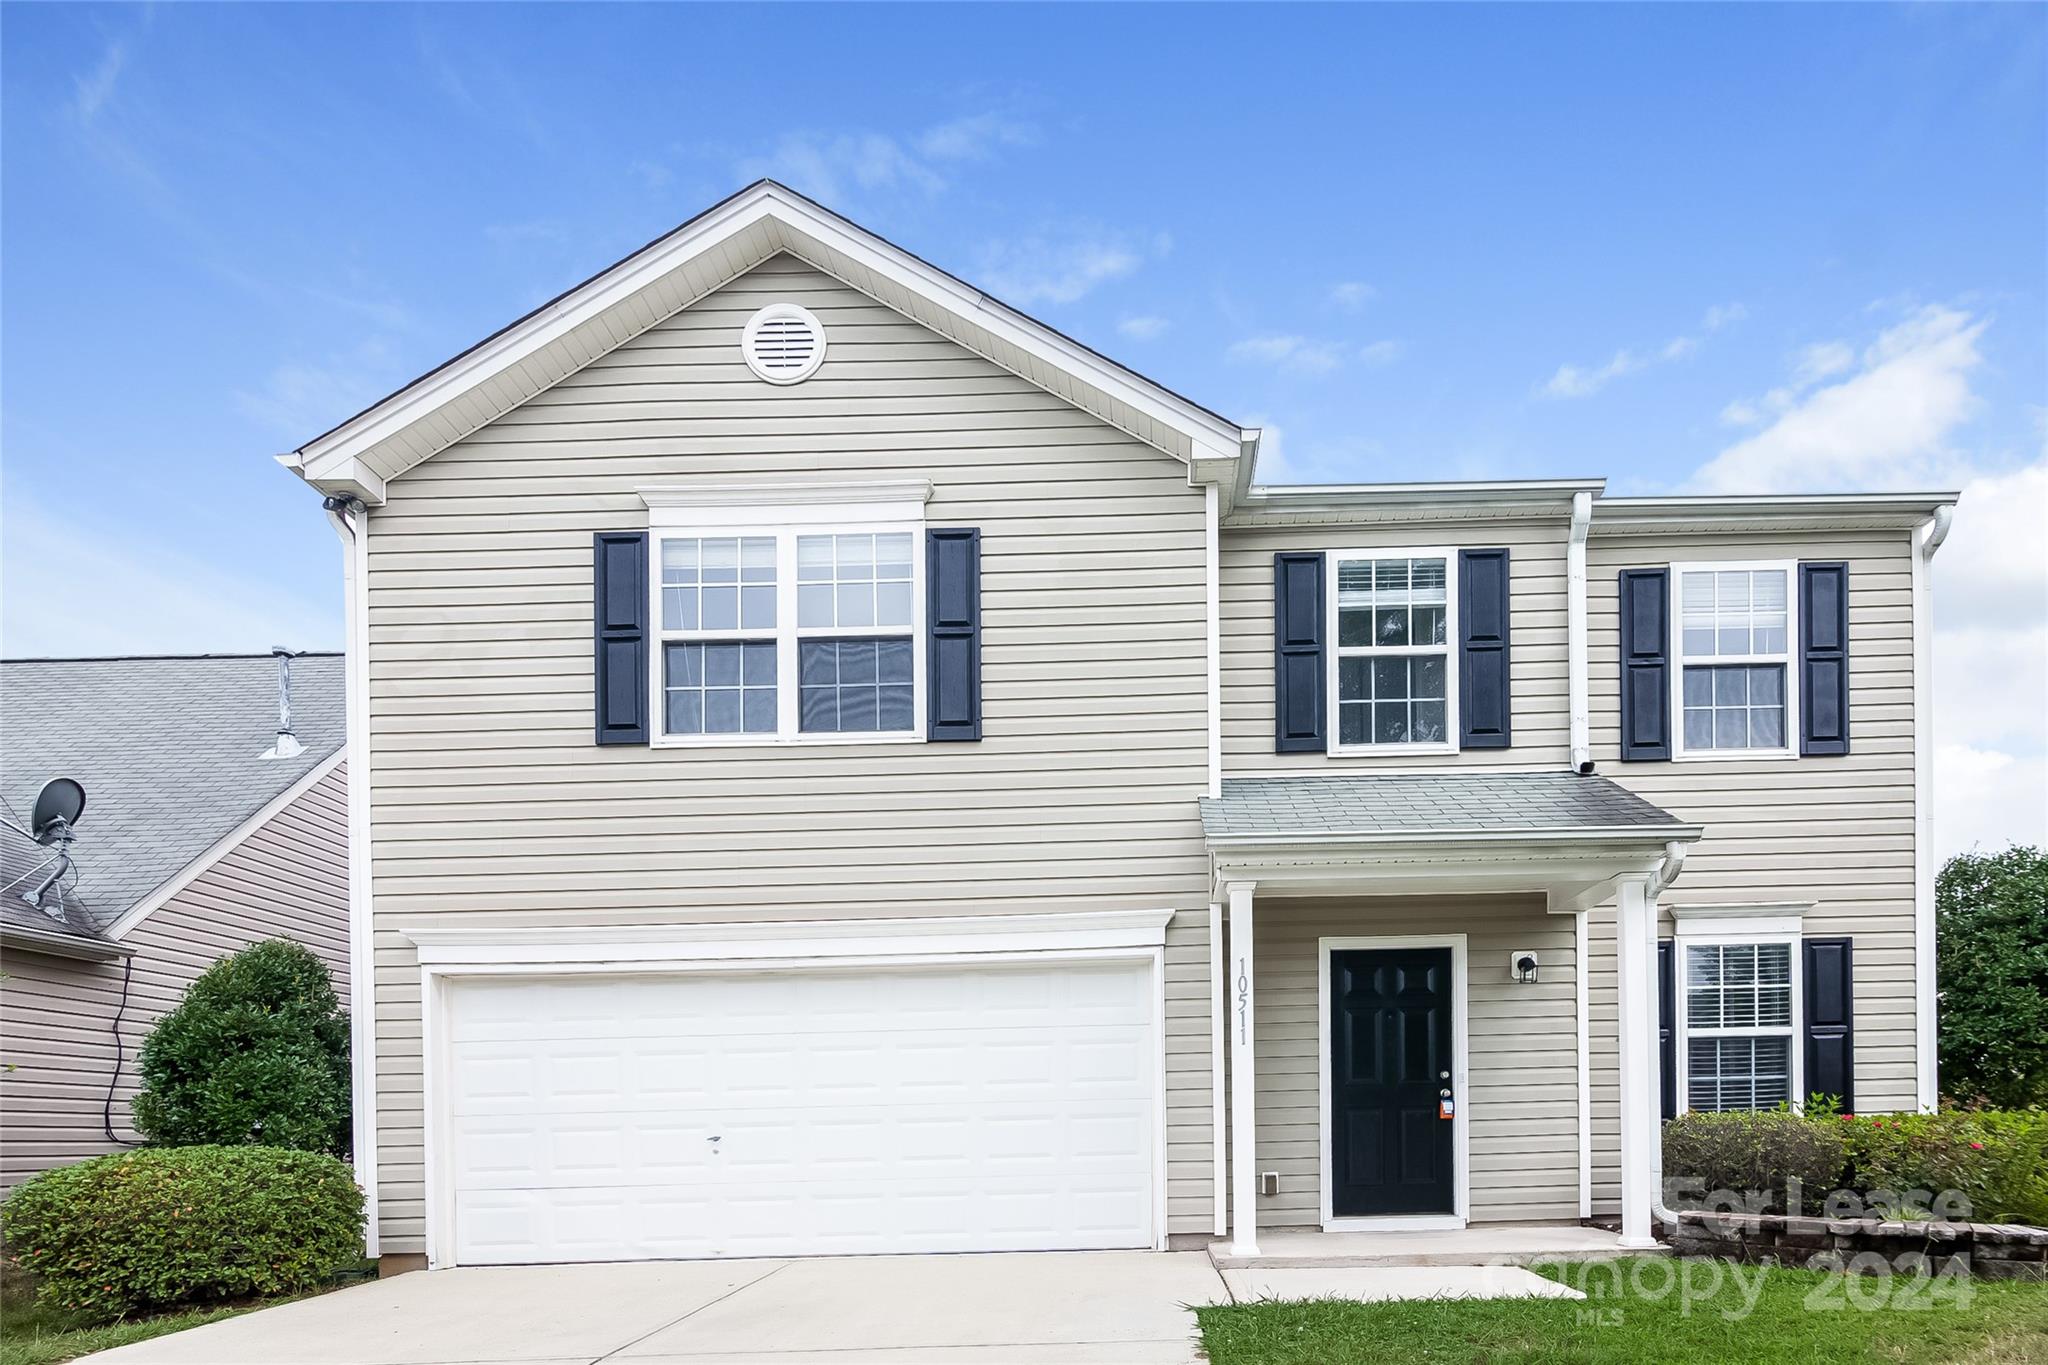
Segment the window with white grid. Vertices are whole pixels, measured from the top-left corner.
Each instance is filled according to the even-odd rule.
[[[1796,1098],[1794,1057],[1796,1014],[1793,942],[1779,940],[1751,942],[1683,942],[1683,1004],[1686,1041],[1686,1107],[1701,1110],[1767,1109]]]
[[[752,527],[714,534],[656,531],[655,616],[661,635],[653,666],[662,739],[674,743],[920,738],[923,527],[899,524],[845,527],[808,525]]]
[[[1333,663],[1334,751],[1366,752],[1455,747],[1454,554],[1446,550],[1332,553],[1330,563]]]
[[[1676,565],[1672,574],[1677,607],[1675,688],[1679,755],[1789,754],[1795,706],[1791,691],[1791,643],[1795,636],[1792,563]]]

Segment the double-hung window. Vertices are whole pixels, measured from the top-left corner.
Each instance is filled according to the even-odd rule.
[[[1328,597],[1336,648],[1331,651],[1334,752],[1367,753],[1446,751],[1456,747],[1456,693],[1455,551],[1436,549],[1332,552],[1327,576],[1337,589]]]
[[[787,525],[655,526],[652,586],[659,639],[652,662],[659,744],[783,742],[922,738],[924,539],[921,522],[831,524],[814,513]]]
[[[1791,663],[1792,641],[1798,637],[1793,594],[1793,563],[1674,564],[1672,590],[1677,600],[1676,665],[1673,671],[1674,707],[1679,717],[1676,757],[1793,754],[1790,738],[1796,731],[1796,700]]]

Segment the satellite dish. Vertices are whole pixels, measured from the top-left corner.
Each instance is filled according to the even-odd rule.
[[[30,824],[34,836],[39,843],[48,844],[67,836],[71,827],[76,825],[85,807],[85,793],[82,785],[73,779],[58,777],[45,782],[34,802]]]

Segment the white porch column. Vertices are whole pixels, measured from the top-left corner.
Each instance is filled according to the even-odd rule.
[[[1661,1201],[1656,1186],[1660,1110],[1656,983],[1656,900],[1650,895],[1648,877],[1628,876],[1618,881],[1617,962],[1620,1098],[1621,1245],[1637,1249],[1655,1245],[1651,1209]]]
[[[1229,970],[1226,985],[1230,1043],[1231,1165],[1230,1255],[1239,1256],[1257,1255],[1257,1200],[1254,1017],[1253,883],[1239,882],[1227,885],[1229,913]]]

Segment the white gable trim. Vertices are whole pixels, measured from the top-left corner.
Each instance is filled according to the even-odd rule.
[[[1234,467],[1247,434],[1243,429],[1142,377],[775,183],[764,181],[749,187],[282,459],[322,491],[380,501],[385,480],[415,465],[554,382],[780,252],[788,252],[861,288],[862,272],[906,289],[967,330],[1056,368],[1089,393],[1060,394],[1108,421],[1113,411],[1132,415],[1120,427],[1187,462],[1198,482],[1224,477]],[[570,354],[545,357],[546,349],[599,322],[605,335],[583,338]],[[481,396],[481,404],[458,416],[442,411],[459,400]],[[975,342],[939,325],[951,339],[976,350]]]
[[[285,789],[113,921],[105,931],[107,938],[117,941],[179,893],[271,819],[303,795],[346,760],[346,744]]]

